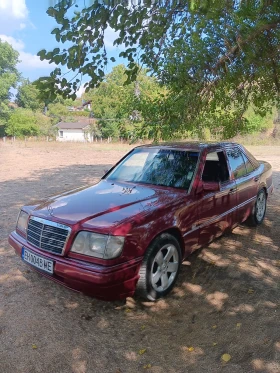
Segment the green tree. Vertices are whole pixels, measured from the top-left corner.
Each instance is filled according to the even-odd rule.
[[[53,125],[51,118],[39,112],[35,112],[30,109],[19,108],[10,113],[9,118],[5,127],[5,131],[7,135],[12,136],[22,137],[27,136],[39,136],[37,135],[46,136],[55,136],[57,129]]]
[[[244,114],[251,103],[260,116],[276,103],[279,107],[280,75],[280,52],[279,48],[280,36],[280,1],[238,0],[194,0],[172,1],[167,3],[147,1],[140,5],[132,5],[128,7],[126,3],[111,6],[106,2],[91,1],[87,7],[83,1],[60,1],[48,9],[48,14],[56,20],[59,25],[52,32],[58,41],[67,44],[63,49],[57,48],[49,52],[42,50],[39,54],[41,58],[69,68],[77,72],[77,76],[68,81],[59,67],[55,69],[51,76],[40,80],[41,88],[53,95],[60,93],[74,98],[80,84],[80,76],[87,75],[91,78],[86,88],[96,87],[104,78],[104,71],[110,58],[105,47],[106,30],[109,27],[117,32],[114,45],[121,46],[120,56],[128,58],[128,81],[136,80],[139,69],[139,64],[148,67],[161,83],[167,85],[168,93],[164,98],[154,101],[152,105],[159,115],[154,126],[156,136],[165,138],[174,133],[182,133],[187,130],[196,130],[200,133],[205,125],[210,129],[219,126],[225,138],[241,132],[246,132],[247,121]],[[77,9],[73,12],[70,8],[75,5]]]
[[[57,128],[53,125],[57,123],[55,122],[54,124],[51,117],[47,116],[42,113],[38,112],[35,112],[34,114],[37,126],[39,127],[39,134],[43,136],[50,136],[55,137],[55,136],[57,132]]]
[[[254,107],[250,106],[244,115],[247,121],[247,127],[246,125],[247,133],[250,133],[266,131],[268,129],[272,129],[273,127],[273,120],[275,117],[276,111],[274,107],[272,111],[268,111],[265,116],[259,114],[255,112]]]
[[[37,122],[36,116],[32,110],[28,109],[18,108],[11,113],[7,122],[5,129],[7,135],[20,137],[27,136],[35,136],[40,134],[40,128]]]
[[[63,116],[65,116],[69,114],[67,107],[63,104],[58,102],[59,103],[52,103],[48,105],[48,113],[50,116],[54,116],[60,119],[58,120],[61,120]]]
[[[124,107],[127,101],[127,97],[130,93],[131,87],[124,87],[125,77],[125,69],[124,65],[118,65],[108,74],[98,88],[91,90],[83,96],[85,100],[91,100],[92,109],[96,118],[98,119],[98,126],[102,137],[112,137],[116,138],[120,136],[119,125],[128,115]]]
[[[19,107],[30,109],[34,111],[40,110],[41,112],[44,108],[44,103],[40,100],[39,96],[40,92],[36,87],[35,85],[31,83],[28,79],[24,79],[21,84],[18,88],[18,92],[16,96],[16,103],[17,103]]]
[[[147,75],[145,70],[141,70],[138,75],[137,81],[129,84],[125,84],[126,78],[125,70],[125,65],[119,65],[113,68],[112,72],[106,75],[103,82],[96,88],[91,90],[83,96],[84,99],[91,100],[92,108],[95,117],[98,118],[99,129],[103,137],[121,137],[125,138],[146,137],[139,129],[139,124],[146,120],[147,127],[149,126],[148,117],[144,117],[146,113],[145,109],[149,104],[151,100],[158,96],[159,92],[163,91],[155,80]]]
[[[16,64],[19,62],[18,59],[19,54],[7,42],[3,42],[0,38],[0,125],[5,123],[8,117],[9,111],[8,103],[12,95],[10,89],[15,88],[19,78],[19,74],[16,68]]]

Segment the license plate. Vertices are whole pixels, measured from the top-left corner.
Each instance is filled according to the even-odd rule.
[[[36,254],[29,250],[23,247],[22,250],[22,260],[26,262],[37,268],[50,274],[53,274],[53,270],[54,262],[37,254]]]

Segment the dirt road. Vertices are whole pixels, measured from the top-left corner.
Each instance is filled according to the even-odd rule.
[[[42,143],[0,143],[0,353],[0,373],[123,373],[142,372],[165,373],[257,373],[280,373],[280,324],[279,311],[280,289],[280,148],[265,147],[249,149],[257,156],[273,164],[275,192],[268,204],[267,216],[263,225],[256,229],[243,226],[236,228],[232,234],[217,240],[207,247],[193,254],[183,266],[177,286],[168,297],[155,303],[143,302],[139,299],[129,299],[125,302],[103,302],[68,290],[44,278],[31,270],[14,253],[7,243],[7,236],[14,227],[19,208],[24,203],[85,184],[94,182],[130,148],[126,146],[116,148],[112,146]],[[226,363],[221,360],[222,354],[230,354],[230,360]]]

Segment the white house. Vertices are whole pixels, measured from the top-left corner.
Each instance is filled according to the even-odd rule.
[[[88,123],[89,122],[68,122],[70,123],[63,122],[57,123],[58,133],[56,140],[59,141],[85,142],[92,142],[93,140],[92,136],[89,132],[90,127]]]

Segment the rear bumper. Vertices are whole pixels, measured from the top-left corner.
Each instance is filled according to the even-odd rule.
[[[125,263],[109,267],[99,265],[95,265],[65,257],[61,257],[36,249],[26,242],[24,238],[19,235],[14,231],[9,235],[9,244],[14,248],[16,253],[21,256],[23,246],[28,249],[39,255],[54,261],[54,274],[50,275],[26,263],[33,269],[46,277],[71,289],[98,298],[106,300],[112,300],[121,299],[134,294],[137,281],[139,277],[139,269],[143,258],[138,258]]]

